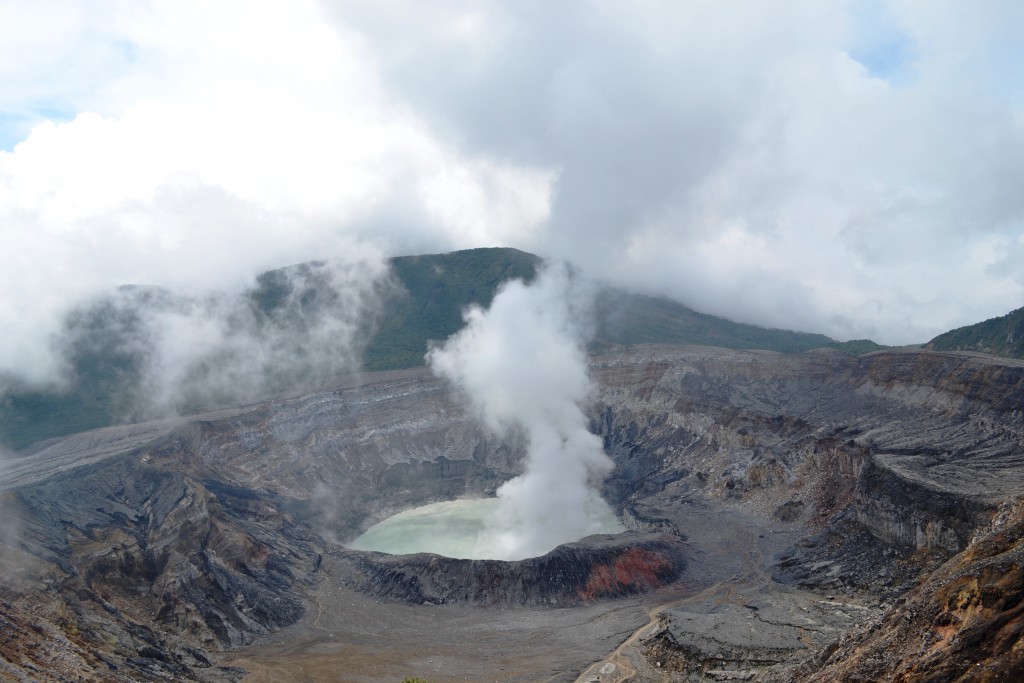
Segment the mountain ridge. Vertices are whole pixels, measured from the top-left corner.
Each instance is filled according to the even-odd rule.
[[[109,295],[76,308],[65,321],[61,344],[74,376],[66,392],[17,388],[0,397],[0,443],[17,451],[45,439],[154,416],[140,412],[148,390],[143,381],[153,341],[144,329],[146,312],[189,309],[196,302],[161,287],[123,285]],[[444,340],[463,327],[463,310],[470,305],[488,306],[501,285],[511,279],[532,280],[543,260],[536,255],[510,248],[483,248],[443,253],[389,258],[389,275],[375,295],[380,297],[374,317],[359,320],[357,337],[365,343],[358,358],[361,370],[380,371],[422,366],[430,344]],[[701,313],[672,300],[602,286],[597,296],[595,335],[590,350],[650,343],[696,344],[738,349],[760,349],[791,353],[827,347],[855,354],[886,348],[867,340],[840,343],[824,335],[766,328]],[[256,277],[254,286],[232,301],[228,315],[244,318],[254,334],[299,334],[330,313],[330,307],[345,304],[323,270],[325,262],[315,261],[267,271]],[[253,395],[238,390],[217,396],[192,393],[172,408],[181,414],[237,403],[241,394],[247,402],[307,385],[323,376],[319,368],[299,365],[290,372],[272,366],[275,384],[259,385]],[[224,359],[214,356],[197,363],[191,374],[201,376]],[[286,339],[293,360],[306,352],[297,341]]]
[[[951,330],[937,336],[927,344],[927,348],[936,350],[969,351],[985,353],[1010,358],[1024,358],[1024,306],[1001,316]]]

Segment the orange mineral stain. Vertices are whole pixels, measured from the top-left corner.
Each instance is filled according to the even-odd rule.
[[[581,597],[589,600],[616,594],[629,593],[658,587],[663,583],[659,576],[669,565],[668,560],[662,556],[649,550],[634,548],[626,551],[616,557],[612,562],[595,566],[590,575],[586,585],[581,592]]]

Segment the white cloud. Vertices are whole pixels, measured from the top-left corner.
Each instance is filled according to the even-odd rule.
[[[485,4],[487,46],[440,39],[441,31],[408,32],[402,6],[371,11],[342,2],[334,16],[370,36],[368,44],[389,47],[404,39],[401,51],[381,50],[386,84],[464,150],[560,170],[542,247],[620,282],[672,294],[697,308],[766,324],[826,332],[842,338],[870,335],[890,344],[926,340],[944,329],[1011,310],[1024,296],[1018,279],[995,269],[979,245],[1024,235],[1024,205],[1015,185],[1024,164],[1021,78],[1010,68],[1024,56],[1011,28],[1021,11],[1014,2],[938,3],[907,1],[836,4],[795,1],[763,4],[707,2]],[[894,49],[904,50],[886,73],[878,61]]]
[[[4,104],[30,118],[43,101],[75,113],[66,120],[42,121],[12,150],[0,153],[0,228],[6,248],[0,252],[0,285],[9,295],[0,307],[0,371],[15,371],[37,382],[53,378],[59,369],[45,339],[58,328],[61,314],[77,300],[123,283],[152,283],[199,290],[238,286],[261,270],[315,258],[361,258],[381,248],[394,252],[435,244],[445,248],[491,245],[544,220],[552,177],[549,171],[519,167],[498,159],[463,154],[435,137],[412,111],[382,89],[365,38],[325,21],[316,3],[154,2],[144,5],[120,4],[51,26],[47,18],[68,9],[61,4],[8,6],[5,11],[26,33],[3,49],[3,77],[21,87]],[[55,51],[50,59],[15,69],[16,50],[43,50],[59,45],[75,48]],[[84,85],[72,88],[78,47],[86,56]],[[405,206],[402,222],[388,224],[390,206]],[[34,76],[40,80],[38,89],[27,89]]]
[[[0,371],[20,370],[41,381],[56,371],[46,340],[73,299],[120,283],[143,282],[202,288],[237,285],[262,269],[315,258],[366,252],[367,239],[387,254],[505,244],[569,259],[597,276],[676,297],[698,309],[761,323],[895,343],[926,340],[939,331],[1016,309],[1024,298],[1024,277],[1014,257],[1024,239],[1024,198],[1018,187],[1024,164],[1024,87],[1017,69],[1024,50],[1014,32],[1023,11],[1015,2],[952,3],[915,0],[745,3],[700,2],[444,2],[210,2],[84,3],[43,0],[3,3],[0,14],[0,186],[0,326]],[[893,71],[878,66],[892,45],[904,45]]]

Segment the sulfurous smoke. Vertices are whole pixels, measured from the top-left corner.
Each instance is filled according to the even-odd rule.
[[[440,347],[431,350],[427,360],[435,373],[449,379],[465,391],[486,427],[502,437],[524,436],[527,446],[524,473],[499,487],[497,512],[490,518],[478,542],[476,557],[511,560],[542,555],[560,544],[604,531],[612,512],[596,488],[614,465],[603,451],[601,439],[587,430],[587,421],[581,407],[591,390],[583,344],[592,295],[587,287],[572,277],[565,266],[548,265],[531,285],[512,280],[497,293],[488,311],[474,306],[465,312],[466,327]]]

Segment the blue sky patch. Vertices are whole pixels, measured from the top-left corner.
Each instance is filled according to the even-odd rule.
[[[907,83],[912,79],[915,50],[914,41],[890,12],[883,0],[854,0],[850,5],[854,31],[851,44],[847,46],[847,53],[866,68],[871,76],[898,85]]]
[[[32,126],[30,122],[24,117],[0,113],[0,151],[12,151],[15,145],[24,140],[28,135]]]
[[[29,135],[33,127],[45,121],[63,122],[72,121],[77,113],[50,106],[40,106],[28,111],[16,113],[8,112],[0,112],[0,151],[12,151],[17,144],[25,140]]]

